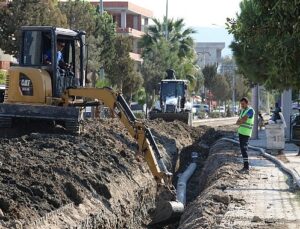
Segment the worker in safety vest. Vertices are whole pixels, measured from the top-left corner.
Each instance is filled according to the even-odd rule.
[[[243,172],[248,172],[249,168],[248,153],[247,154],[249,138],[251,137],[254,123],[254,116],[255,112],[253,108],[250,107],[248,103],[248,99],[244,97],[240,100],[240,104],[242,109],[239,118],[236,123],[239,127],[238,130],[239,138],[241,153],[242,153],[244,166],[242,170],[239,171]]]

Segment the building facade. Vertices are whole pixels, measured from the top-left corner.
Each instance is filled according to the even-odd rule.
[[[153,12],[147,9],[129,2],[113,1],[103,1],[103,7],[105,11],[112,15],[113,19],[116,24],[116,29],[118,34],[125,36],[129,36],[132,38],[133,44],[132,43],[133,49],[130,54],[131,58],[138,62],[142,61],[140,54],[141,54],[141,50],[138,47],[138,42],[140,38],[144,35],[150,19],[153,17]],[[90,1],[93,5],[98,6],[100,1]]]
[[[0,71],[1,69],[4,70],[8,70],[10,66],[10,62],[14,60],[13,59],[10,55],[5,54],[0,48]],[[6,7],[9,1],[10,0],[8,0],[0,2],[0,9]]]
[[[222,60],[222,51],[225,47],[225,42],[197,42],[196,45],[195,49],[198,56],[198,65],[202,68],[203,68],[207,65],[220,64]]]
[[[129,2],[117,1],[104,1],[103,6],[104,10],[111,14],[116,25],[116,30],[118,34],[125,36],[130,36],[132,39],[132,52],[130,52],[130,57],[137,62],[142,62],[141,51],[138,46],[138,42],[140,38],[144,35],[150,19],[153,15],[153,12],[147,9]],[[0,69],[7,69],[10,67],[10,63],[14,59],[10,56],[5,54],[0,49]],[[90,3],[95,6],[99,6],[100,2],[99,0],[90,0]],[[5,7],[9,1],[1,2],[0,7]],[[61,0],[62,3],[66,0]]]

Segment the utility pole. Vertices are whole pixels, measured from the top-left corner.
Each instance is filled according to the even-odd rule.
[[[267,91],[267,110],[266,110],[269,115],[270,113],[270,98],[269,91]]]
[[[292,104],[292,91],[290,88],[289,90],[285,90],[282,94],[281,101],[282,109],[282,113],[283,115],[287,126],[285,130],[285,136],[288,141],[292,140],[291,139],[291,122]]]
[[[202,54],[203,56],[203,64],[203,68],[202,67],[202,66],[200,66],[200,63],[199,66],[203,69],[202,70],[203,70],[204,67],[205,69],[206,63],[206,55],[207,53],[210,57],[211,55],[209,52],[205,51],[198,51],[197,54],[198,58],[197,63],[199,59],[199,55]],[[206,98],[206,89],[204,85],[204,95],[205,103],[207,103]],[[209,105],[209,110],[210,108],[210,103]]]
[[[100,0],[99,5],[99,11],[100,15],[103,15],[104,10],[103,1],[104,0]]]
[[[168,0],[166,0],[166,10],[165,25],[165,37],[167,41],[168,39]]]
[[[233,116],[235,113],[235,99],[236,101],[235,96],[235,72],[233,73],[232,88],[232,108]]]
[[[259,86],[257,83],[252,90],[252,102],[253,108],[255,112],[253,131],[252,135],[252,139],[258,139],[258,111],[259,113],[258,108],[258,104],[259,90]]]

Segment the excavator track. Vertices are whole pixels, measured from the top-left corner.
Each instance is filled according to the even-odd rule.
[[[65,127],[67,131],[75,134],[79,134],[80,132],[80,124],[78,120],[68,120],[66,121],[65,122]]]
[[[12,124],[12,118],[10,117],[6,117],[0,116],[0,128],[11,128]]]

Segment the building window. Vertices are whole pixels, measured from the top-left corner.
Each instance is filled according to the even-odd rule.
[[[133,17],[133,29],[139,30],[138,29],[138,17],[139,16],[135,15]]]

